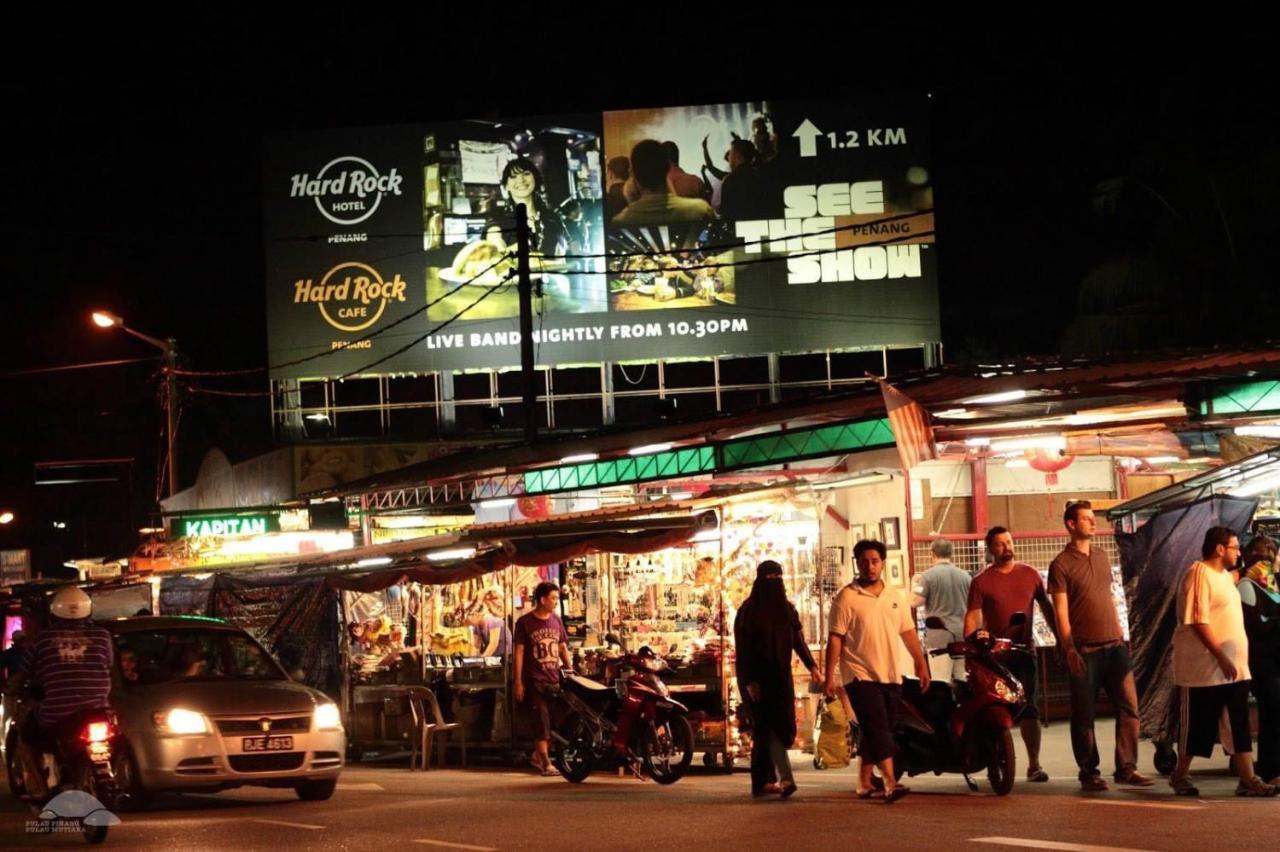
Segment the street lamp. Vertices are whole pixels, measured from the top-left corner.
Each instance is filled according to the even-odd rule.
[[[13,512],[8,510],[0,512],[0,525],[7,525],[11,523],[15,520],[15,516]]]
[[[101,329],[116,328],[159,349],[164,353],[165,395],[168,483],[168,494],[171,498],[178,491],[177,465],[175,453],[175,446],[178,410],[175,404],[177,357],[177,344],[173,338],[161,339],[140,332],[127,326],[121,317],[110,312],[98,310],[92,313],[91,318],[93,323]]]

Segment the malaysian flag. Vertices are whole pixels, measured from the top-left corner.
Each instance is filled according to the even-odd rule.
[[[936,459],[937,452],[927,414],[921,406],[885,381],[879,381],[880,386],[903,469],[908,472],[922,461]]]

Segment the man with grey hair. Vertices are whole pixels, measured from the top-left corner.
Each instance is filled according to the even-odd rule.
[[[930,568],[916,575],[913,582],[912,606],[923,611],[924,618],[939,617],[946,629],[927,629],[926,634],[926,648],[931,649],[944,649],[948,643],[963,639],[963,628],[971,579],[968,573],[952,563],[953,544],[945,538],[937,538],[930,547],[934,562]],[[963,659],[953,659],[944,654],[929,657],[931,676],[937,682],[963,681],[967,678]]]

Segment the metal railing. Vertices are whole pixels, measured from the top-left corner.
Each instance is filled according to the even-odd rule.
[[[912,556],[914,572],[919,572],[928,568],[933,558],[930,548],[936,539],[944,538],[951,542],[953,548],[952,563],[974,575],[986,567],[989,562],[983,534],[966,534],[918,537],[913,542]],[[1015,559],[1042,571],[1048,570],[1049,565],[1068,543],[1069,539],[1065,532],[1059,535],[1047,533],[1014,534]],[[1098,530],[1093,541],[1093,546],[1098,547],[1106,553],[1112,565],[1119,564],[1119,555],[1113,532],[1108,530]]]

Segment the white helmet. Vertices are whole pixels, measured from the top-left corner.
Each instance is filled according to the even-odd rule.
[[[92,611],[92,600],[83,590],[77,587],[68,587],[56,593],[50,605],[50,612],[56,617],[67,620],[88,619]]]

